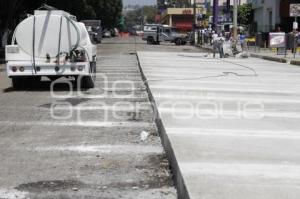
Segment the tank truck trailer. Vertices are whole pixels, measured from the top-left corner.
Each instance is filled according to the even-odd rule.
[[[33,15],[22,21],[16,28],[13,36],[11,45],[5,47],[7,76],[12,79],[12,86],[17,89],[21,88],[25,85],[39,84],[43,76],[48,78],[53,81],[63,77],[73,77],[81,88],[93,88],[95,83],[96,73],[97,48],[90,40],[88,31],[83,23],[77,22],[76,17],[66,12],[45,5],[40,9],[36,10]]]

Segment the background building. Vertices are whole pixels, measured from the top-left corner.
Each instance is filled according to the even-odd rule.
[[[204,27],[208,26],[209,18],[205,16],[208,12],[211,13],[214,0],[157,0],[158,14],[157,19],[161,20],[156,22],[158,22],[172,26],[184,31],[188,31],[192,30],[195,23],[198,27]],[[221,24],[226,23],[232,23],[232,13],[234,0],[218,0],[218,17],[217,21]],[[241,5],[249,2],[249,0],[240,0],[237,2]],[[196,14],[198,21],[196,23],[194,13],[194,3],[196,3]]]
[[[280,0],[252,0],[252,5],[254,12],[254,21],[256,24],[256,31],[259,32],[269,32],[275,30],[275,26],[279,24],[280,24],[281,20],[280,19]]]
[[[180,30],[185,31],[191,31],[193,28],[194,23],[195,25],[194,9],[192,8],[167,8],[167,10],[163,13],[162,17],[162,21],[160,21],[164,24],[167,24],[171,26],[175,27]],[[196,12],[198,14],[206,14],[206,9],[203,7],[197,7]]]
[[[280,13],[281,23],[281,27],[284,31],[288,32],[292,31],[293,23],[295,20],[295,18],[294,17],[290,17],[290,4],[300,4],[300,0],[281,0],[280,5]],[[298,24],[300,24],[300,17],[298,17]]]
[[[254,12],[254,21],[256,24],[256,31],[259,32],[267,32],[279,30],[278,29],[279,26],[282,31],[288,32],[292,31],[293,23],[295,19],[289,16],[289,11],[291,2],[292,3],[300,3],[300,1],[298,0],[253,0],[251,1]],[[298,24],[300,21],[300,17],[298,17]]]
[[[194,6],[194,0],[158,0],[157,3],[158,10],[158,14],[160,19],[160,23],[169,25],[175,27],[180,30],[183,31],[190,31],[192,30],[195,23],[195,18],[193,4]],[[197,5],[196,12],[197,16],[201,16],[206,13],[206,6],[204,5],[209,5],[210,0],[196,0]]]

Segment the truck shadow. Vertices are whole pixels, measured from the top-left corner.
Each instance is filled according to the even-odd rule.
[[[3,89],[3,93],[18,92],[53,92],[51,91],[60,92],[64,92],[72,90],[74,91],[77,90],[77,83],[76,85],[75,81],[70,81],[70,84],[63,83],[55,83],[55,86],[50,85],[53,83],[50,81],[42,81],[38,84],[34,85],[23,85],[22,88],[14,89],[16,88],[10,87]],[[85,91],[89,89],[80,89],[81,91]]]

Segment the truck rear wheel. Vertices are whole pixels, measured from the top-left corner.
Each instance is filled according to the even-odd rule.
[[[24,88],[25,84],[24,86],[25,83],[24,78],[20,77],[12,77],[12,87],[17,90]]]
[[[31,76],[29,77],[12,77],[12,86],[13,88],[18,90],[19,89],[32,88],[36,88],[40,85],[41,77],[33,77],[35,76],[31,77]]]
[[[154,40],[154,38],[152,37],[148,37],[147,40],[147,44],[150,44],[151,45],[155,43]]]
[[[91,62],[90,65],[90,75],[81,77],[80,82],[81,80],[81,88],[86,89],[94,88],[95,87],[96,73],[96,62]]]
[[[28,77],[28,86],[29,84],[31,88],[35,88],[39,87],[41,81],[41,77]]]
[[[176,39],[175,42],[176,45],[178,46],[182,44],[182,40],[180,39]]]

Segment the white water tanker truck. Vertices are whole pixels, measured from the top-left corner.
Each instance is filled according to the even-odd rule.
[[[47,77],[53,81],[63,77],[74,77],[80,87],[85,88],[93,88],[96,76],[96,68],[97,50],[96,46],[92,44],[88,33],[84,24],[77,22],[76,18],[68,13],[49,6],[43,6],[43,10],[36,10],[33,16],[30,16],[21,22],[16,28],[13,36],[11,45],[6,46],[7,76],[12,79],[12,86],[17,89],[29,84],[38,84],[43,76]]]

